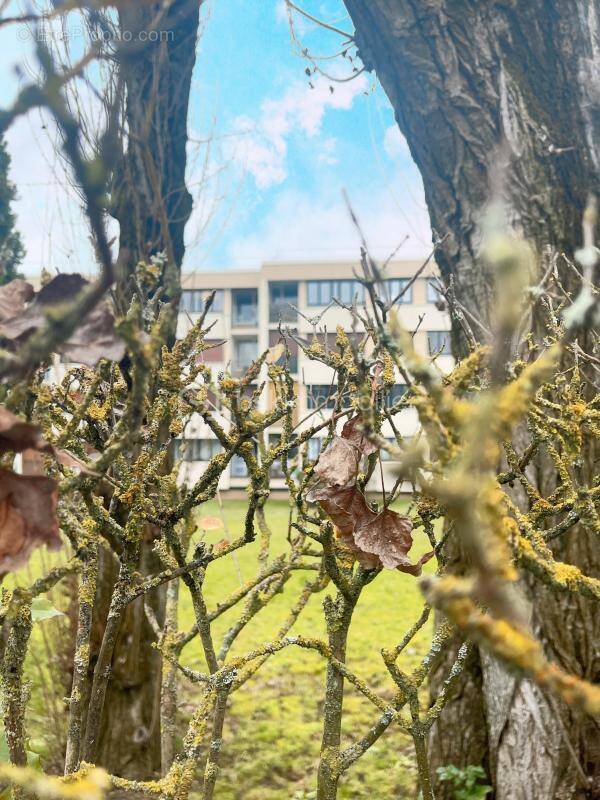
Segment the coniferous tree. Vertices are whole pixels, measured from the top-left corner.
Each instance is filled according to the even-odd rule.
[[[15,227],[15,216],[11,207],[16,195],[16,188],[9,178],[10,157],[7,151],[3,137],[0,141],[0,285],[6,284],[15,278],[21,277],[18,268],[23,258],[25,252],[19,231]]]

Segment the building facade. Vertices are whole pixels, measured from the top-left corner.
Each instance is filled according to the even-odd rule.
[[[294,331],[298,338],[310,342],[316,333],[325,347],[334,347],[337,327],[354,335],[362,333],[349,311],[332,302],[336,299],[349,306],[356,297],[359,306],[364,303],[363,286],[353,277],[358,265],[346,262],[296,263],[264,263],[257,271],[194,272],[184,275],[178,335],[184,336],[203,311],[205,299],[210,292],[215,291],[215,299],[205,321],[210,330],[205,340],[211,347],[202,354],[216,379],[219,372],[230,372],[234,377],[241,375],[258,356],[280,340],[280,326]],[[411,286],[407,288],[422,262],[393,261],[386,268],[387,290],[391,299],[402,294],[397,304],[399,316],[406,329],[414,332],[415,348],[424,355],[435,355],[435,362],[443,373],[452,367],[448,314],[440,308],[439,298],[430,280],[437,275],[435,264],[428,265]],[[306,357],[297,344],[288,338],[288,346],[292,353],[291,366],[297,397],[295,420],[299,431],[328,418],[333,403],[328,402],[335,373],[330,368]],[[202,474],[209,459],[219,451],[219,444],[202,418],[196,416],[189,420],[179,445],[182,461],[180,479],[191,484]],[[221,490],[243,489],[249,483],[242,458],[235,457],[220,479]],[[411,438],[419,431],[415,409],[402,410],[394,422],[403,437]],[[319,451],[321,438],[316,435],[297,458],[315,458]],[[272,489],[286,488],[276,463],[272,471]],[[393,395],[398,398],[406,388],[399,373]],[[268,385],[260,399],[264,411],[269,407]],[[393,480],[393,464],[385,464],[386,483]],[[267,432],[271,443],[277,440],[280,430],[275,427]],[[226,410],[218,421],[227,428]],[[383,435],[392,439],[393,431],[384,427]]]

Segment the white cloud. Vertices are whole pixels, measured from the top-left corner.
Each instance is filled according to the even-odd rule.
[[[231,266],[250,267],[268,260],[292,260],[357,259],[360,242],[340,193],[336,191],[319,192],[316,196],[284,189],[279,195],[270,214],[253,234],[234,240],[229,249]],[[431,233],[421,189],[413,185],[405,194],[395,197],[385,190],[363,202],[360,198],[351,198],[371,251],[375,257],[385,258],[408,236],[397,257],[402,258],[422,258],[431,249]]]
[[[288,24],[288,9],[287,4],[285,0],[278,0],[276,4],[275,11],[276,18],[277,22],[282,23]]]
[[[330,82],[323,78],[314,79],[312,90],[306,83],[295,82],[277,99],[266,99],[261,105],[258,120],[252,120],[246,116],[236,118],[234,128],[237,134],[233,157],[240,162],[253,178],[258,188],[265,189],[282,183],[287,176],[288,143],[291,138],[299,136],[314,142],[321,132],[324,118],[328,110],[349,110],[357,96],[366,90],[368,81],[363,74],[352,81],[335,85],[332,93]],[[323,157],[330,163],[333,156],[331,139],[315,143],[316,158]]]
[[[321,163],[330,166],[337,164],[339,160],[336,154],[336,150],[338,145],[338,140],[334,137],[328,137],[320,141],[319,151],[317,155],[317,160]]]
[[[303,37],[306,33],[315,28],[314,24],[310,22],[307,18],[295,11],[292,18],[293,20],[294,31],[298,37]],[[285,0],[278,0],[275,7],[275,13],[276,21],[280,24],[289,27],[289,13],[287,4]]]
[[[386,128],[383,141],[383,146],[387,156],[393,160],[401,158],[410,157],[410,152],[405,138],[396,124]]]
[[[18,228],[21,234],[27,251],[22,269],[26,274],[36,275],[44,267],[51,270],[89,272],[95,268],[93,249],[89,240],[89,227],[82,211],[80,200],[68,181],[61,158],[57,154],[52,138],[52,125],[46,123],[39,113],[34,111],[11,126],[6,136],[8,150],[12,160],[10,173],[11,179],[17,186],[18,197],[14,205]]]

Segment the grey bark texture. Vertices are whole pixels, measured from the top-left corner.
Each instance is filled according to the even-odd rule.
[[[119,21],[122,30],[132,32],[133,43],[121,51],[119,68],[126,92],[125,116],[127,143],[113,186],[113,214],[120,224],[119,261],[121,282],[126,282],[138,260],[163,251],[177,270],[181,267],[185,250],[184,231],[192,210],[192,198],[185,182],[187,159],[189,100],[199,27],[199,11],[203,0],[173,0],[169,3],[125,3],[120,6]],[[152,33],[158,41],[136,43],[140,34]]]
[[[436,257],[446,282],[453,275],[459,300],[487,321],[492,313],[492,281],[478,257],[480,245],[479,223],[490,193],[490,182],[504,141],[511,158],[504,189],[513,227],[541,250],[550,246],[571,256],[580,243],[581,218],[588,193],[600,189],[600,1],[586,0],[344,0],[356,28],[356,44],[366,68],[375,71],[394,108],[397,121],[421,174],[434,233],[446,238]],[[600,754],[598,725],[542,696],[528,681],[517,680],[485,656],[478,657],[458,687],[430,742],[432,765],[482,763],[489,767],[496,798],[520,800],[600,798]],[[592,681],[600,679],[600,616],[592,603],[574,596],[557,596],[537,583],[530,585],[533,623],[551,655],[563,666]],[[599,546],[580,526],[566,535],[559,557],[582,567],[589,574],[598,576]],[[433,681],[434,692],[454,654],[450,654]],[[484,714],[486,742],[475,732]],[[448,790],[439,785],[435,796],[446,800]],[[455,331],[454,350],[461,351],[461,336]]]
[[[192,199],[185,182],[187,160],[189,96],[196,55],[201,0],[173,0],[169,3],[122,3],[119,9],[119,27],[130,34],[131,43],[119,48],[119,76],[125,92],[123,139],[125,145],[113,177],[111,213],[120,225],[117,288],[117,300],[125,311],[135,289],[131,277],[138,262],[163,251],[168,258],[163,281],[163,300],[176,298],[180,287],[180,271],[185,250],[184,231],[192,210]],[[153,646],[156,638],[140,598],[128,606],[122,618],[112,661],[97,750],[97,762],[117,775],[132,779],[158,778],[167,761],[172,758],[173,736],[161,737],[161,656]],[[106,614],[114,586],[115,568],[112,558],[102,558],[97,597],[96,648],[103,637]],[[162,568],[151,544],[160,533],[149,524],[144,532],[139,571],[151,575]],[[147,598],[160,625],[165,621],[166,591],[164,586],[152,591]],[[174,322],[168,338],[175,340]]]

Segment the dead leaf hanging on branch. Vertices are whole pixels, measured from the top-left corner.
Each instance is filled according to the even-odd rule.
[[[385,509],[380,514],[374,515],[374,519],[356,527],[354,531],[354,541],[361,550],[379,557],[384,567],[395,569],[415,575],[421,574],[422,566],[433,556],[433,552],[426,553],[417,564],[413,564],[407,555],[413,544],[412,533],[413,524],[409,518],[389,509]]]
[[[56,483],[53,479],[45,477],[20,476],[8,470],[0,470],[0,573],[9,572],[24,566],[34,548],[44,544],[55,550],[60,547],[61,542],[56,514],[58,495]]]
[[[0,288],[0,338],[6,348],[16,351],[47,324],[48,314],[62,307],[70,305],[89,284],[80,274],[58,274],[36,294],[31,284],[21,280],[15,280]],[[58,351],[67,361],[93,366],[102,358],[119,362],[125,355],[125,345],[115,332],[115,320],[107,301],[102,301],[83,319],[70,338],[58,347]]]
[[[52,447],[45,440],[38,425],[24,421],[0,405],[0,455],[8,452],[21,453],[27,450],[34,450],[40,452],[52,452]]]
[[[360,417],[356,416],[346,422],[342,430],[342,437],[356,447],[363,456],[368,456],[378,451],[378,447],[372,442],[368,438],[363,428],[363,423]]]
[[[41,454],[50,455],[65,466],[83,471],[87,474],[94,474],[83,461],[67,451],[56,448],[45,440],[41,429],[38,425],[22,420],[4,407],[0,406],[0,454],[21,453],[30,473],[19,475],[8,469],[0,469],[0,575],[24,566],[34,548],[44,544],[52,548],[60,547],[61,543],[56,512],[58,494],[56,481],[43,475],[43,464]]]
[[[25,304],[33,299],[35,292],[33,286],[29,283],[22,279],[15,279],[9,283],[0,287],[0,323],[5,321],[13,317],[22,312],[25,308]]]
[[[357,475],[360,457],[360,453],[354,445],[341,437],[335,436],[328,448],[321,455],[318,463],[314,471],[325,485],[343,487],[353,483]]]
[[[382,567],[394,569],[414,575],[420,575],[424,564],[434,556],[433,551],[428,552],[415,564],[407,556],[413,544],[411,519],[390,509],[385,509],[379,513],[370,508],[365,497],[355,484],[361,459],[377,451],[377,447],[369,440],[362,429],[362,419],[357,416],[345,423],[341,436],[334,438],[329,446],[322,454],[314,471],[322,484],[311,493],[310,499],[318,503],[336,527],[338,537],[355,555],[360,564],[367,570]]]

